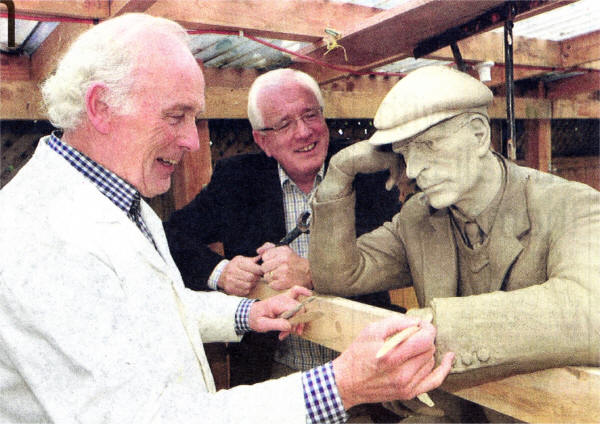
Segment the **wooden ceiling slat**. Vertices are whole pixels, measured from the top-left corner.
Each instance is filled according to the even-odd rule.
[[[585,74],[547,83],[546,86],[547,91],[546,96],[548,99],[571,98],[578,94],[587,92],[591,93],[600,91],[600,72],[592,71]]]
[[[600,31],[596,31],[591,33],[560,42],[562,59],[562,66],[566,67],[579,66],[591,62],[600,61]]]
[[[416,45],[420,42],[453,27],[461,25],[471,20],[484,12],[504,2],[497,0],[482,0],[475,2],[452,2],[452,7],[444,8],[444,13],[440,13],[440,0],[411,0],[395,8],[382,12],[375,16],[365,20],[353,28],[347,28],[344,32],[338,43],[344,47],[348,57],[348,63],[354,66],[368,66],[390,56],[406,53],[411,54]],[[331,63],[345,64],[344,52],[340,49],[336,49],[323,56],[326,51],[326,46],[321,46],[316,49],[306,53]]]
[[[156,0],[111,0],[110,3],[110,16],[118,16],[127,13],[144,12],[158,1]]]
[[[350,26],[380,13],[379,9],[344,3],[337,3],[321,0],[291,0],[281,1],[247,0],[243,1],[227,0],[161,0],[147,10],[147,13],[175,20],[189,29],[207,30],[244,31],[250,35],[289,40],[314,42],[325,36],[324,29],[329,26],[336,28]]]
[[[15,11],[17,15],[48,16],[55,16],[77,18],[88,19],[92,19],[96,18],[101,19],[110,17],[109,8],[109,0],[97,0],[93,1],[85,0],[13,0],[15,7]]]

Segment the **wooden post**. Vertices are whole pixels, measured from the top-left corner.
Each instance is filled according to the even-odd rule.
[[[540,170],[544,172],[550,172],[551,166],[551,121],[548,119],[539,119],[535,120],[525,120],[525,132],[527,136],[526,163],[529,167]]]
[[[209,129],[207,120],[201,120],[198,126],[198,134],[200,142],[200,146],[199,150],[195,152],[187,153],[179,164],[174,174],[172,183],[175,208],[179,209],[188,204],[210,180],[212,172]]]

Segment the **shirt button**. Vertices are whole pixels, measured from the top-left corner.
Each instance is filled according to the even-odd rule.
[[[468,366],[472,364],[473,360],[473,358],[471,354],[469,353],[465,353],[461,355],[461,362],[466,366]]]
[[[477,358],[482,362],[486,362],[489,360],[490,356],[489,350],[485,348],[484,348],[477,350]]]

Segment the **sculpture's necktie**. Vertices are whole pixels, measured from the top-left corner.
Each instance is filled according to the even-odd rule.
[[[482,242],[482,238],[481,234],[480,229],[477,223],[473,222],[467,222],[465,225],[465,232],[467,239],[469,243],[472,248],[476,248],[480,246]]]

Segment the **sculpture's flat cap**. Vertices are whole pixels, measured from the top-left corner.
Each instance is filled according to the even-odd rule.
[[[370,144],[379,145],[401,141],[419,134],[437,123],[466,112],[474,112],[483,114],[487,116],[487,108],[493,100],[492,92],[483,83],[467,74],[454,69],[442,66],[429,66],[414,70],[396,84],[385,97],[379,107],[374,119],[374,125],[377,130],[369,140]]]

